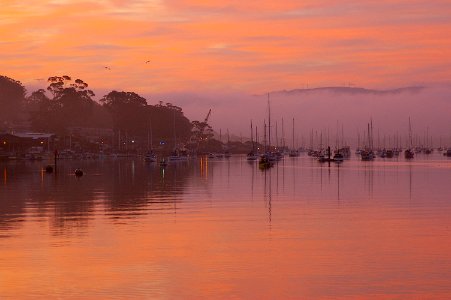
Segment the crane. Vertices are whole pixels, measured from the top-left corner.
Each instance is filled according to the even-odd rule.
[[[206,117],[205,116],[204,123],[208,123],[208,120],[211,114],[211,109],[209,109],[209,110]]]
[[[192,137],[193,141],[196,145],[196,152],[198,151],[201,141],[206,139],[206,135],[205,137],[204,134],[205,130],[209,128],[208,121],[211,115],[211,110],[210,108],[203,122],[195,121],[193,121],[193,124],[196,129],[197,129],[195,134]]]

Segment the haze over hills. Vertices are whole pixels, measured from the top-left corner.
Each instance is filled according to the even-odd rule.
[[[362,134],[371,118],[376,129],[382,137],[398,133],[406,136],[408,129],[408,119],[411,118],[414,133],[422,137],[429,130],[429,134],[434,136],[437,144],[441,137],[451,145],[451,126],[449,122],[451,110],[451,86],[447,85],[427,86],[412,86],[380,90],[357,87],[328,87],[305,89],[282,90],[270,92],[271,114],[273,131],[275,136],[275,123],[277,122],[279,137],[281,137],[282,118],[284,118],[285,139],[291,139],[292,118],[295,118],[295,133],[300,142],[302,136],[307,139],[311,129],[329,131],[330,136],[334,137],[337,130],[337,121],[341,130],[341,124],[348,139],[356,140],[358,130]],[[247,95],[243,93],[225,93],[211,94],[173,94],[155,95],[149,98],[167,97],[173,99],[174,103],[182,107],[188,118],[193,119],[203,119],[209,108],[213,108],[210,123],[218,133],[221,127],[223,132],[228,128],[231,134],[250,136],[250,120],[259,127],[259,132],[263,133],[263,121],[268,119],[267,94],[255,95]]]
[[[270,92],[271,95],[275,95],[279,94],[286,95],[307,94],[319,92],[327,92],[343,94],[354,94],[369,95],[367,94],[376,95],[387,95],[403,93],[407,92],[414,93],[419,92],[425,88],[424,86],[413,86],[397,88],[393,89],[381,90],[370,89],[359,87],[333,86],[329,87],[308,88],[288,90],[274,91]]]
[[[274,137],[277,123],[279,139],[282,137],[282,117],[284,121],[284,127],[285,139],[291,141],[292,118],[295,118],[295,134],[299,144],[303,136],[306,141],[312,129],[318,131],[329,132],[330,137],[334,137],[337,130],[337,122],[343,128],[348,140],[356,140],[357,132],[363,133],[368,123],[372,118],[375,129],[382,137],[397,134],[406,135],[408,128],[408,119],[411,118],[414,134],[424,137],[429,127],[429,134],[435,137],[436,144],[441,139],[451,145],[451,126],[449,122],[451,110],[451,85],[444,84],[431,86],[416,85],[389,89],[372,89],[361,87],[337,86],[280,90],[270,91],[270,97],[273,135]],[[203,92],[200,87],[198,93],[182,93],[141,94],[146,98],[148,103],[154,105],[160,101],[169,102],[181,107],[186,116],[191,120],[203,120],[211,107],[212,112],[209,122],[217,133],[222,129],[223,134],[229,129],[230,135],[237,137],[250,137],[250,121],[257,126],[262,139],[263,131],[263,121],[268,119],[267,94],[254,95],[236,91]],[[101,97],[108,92],[93,88],[97,97]],[[27,91],[32,91],[35,87],[27,87]]]

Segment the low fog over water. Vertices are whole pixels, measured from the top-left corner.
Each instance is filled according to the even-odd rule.
[[[291,139],[292,118],[295,117],[295,130],[297,138],[301,141],[302,135],[307,142],[312,129],[327,134],[327,129],[333,142],[337,131],[337,120],[340,137],[343,126],[345,137],[356,143],[358,130],[362,136],[367,127],[367,123],[373,120],[375,138],[378,132],[382,141],[384,134],[388,142],[388,136],[398,134],[404,137],[408,134],[408,121],[411,117],[413,134],[422,139],[426,135],[429,127],[429,136],[434,136],[434,143],[438,144],[441,137],[443,143],[450,144],[451,128],[449,124],[451,109],[451,86],[425,87],[418,86],[387,90],[374,90],[350,87],[337,87],[270,92],[270,99],[272,126],[275,135],[275,123],[278,123],[279,138],[281,138],[281,124],[284,117],[285,140]],[[251,120],[262,129],[264,119],[268,119],[267,95],[247,95],[238,93],[222,94],[178,94],[149,96],[151,104],[157,98],[172,98],[173,103],[182,106],[186,116],[190,119],[203,119],[211,107],[212,114],[210,122],[215,130],[224,132],[228,128],[230,132],[239,137],[240,133],[246,137],[250,135],[249,125]]]

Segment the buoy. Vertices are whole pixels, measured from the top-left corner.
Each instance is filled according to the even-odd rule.
[[[53,167],[51,165],[47,165],[45,168],[45,172],[48,173],[52,173],[53,171]]]
[[[83,171],[80,169],[76,169],[75,172],[75,176],[79,177],[83,176]]]

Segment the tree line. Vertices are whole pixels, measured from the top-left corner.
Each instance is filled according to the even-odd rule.
[[[70,128],[76,127],[111,128],[117,134],[145,137],[151,132],[154,139],[171,139],[174,135],[181,140],[188,141],[192,136],[193,132],[197,134],[200,130],[196,130],[202,122],[191,122],[185,117],[181,108],[170,103],[165,103],[161,101],[154,105],[150,105],[145,98],[134,92],[118,91],[114,90],[105,95],[97,103],[93,98],[96,94],[89,88],[89,84],[80,79],[74,79],[68,75],[48,77],[48,85],[46,89],[39,89],[27,95],[27,91],[21,82],[6,76],[0,76],[0,130],[5,130],[14,124],[25,123],[34,131],[55,133],[60,136],[68,135]],[[208,134],[202,127],[202,135]],[[202,125],[211,128],[207,123]]]

